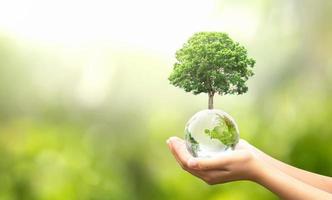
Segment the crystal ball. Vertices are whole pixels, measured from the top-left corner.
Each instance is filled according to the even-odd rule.
[[[187,123],[185,127],[185,137],[187,150],[195,157],[212,157],[217,155],[223,152],[234,149],[239,140],[239,132],[238,127],[234,119],[230,115],[225,112],[221,110],[215,109],[209,109],[200,111],[193,115]]]

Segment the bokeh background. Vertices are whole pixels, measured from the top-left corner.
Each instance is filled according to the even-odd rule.
[[[27,0],[0,1],[0,200],[46,200],[80,199],[163,200],[204,199],[208,200],[229,199],[278,199],[274,195],[261,186],[248,182],[239,182],[210,186],[183,171],[177,165],[167,148],[164,140],[173,135],[182,137],[185,123],[196,112],[207,107],[207,96],[203,94],[195,96],[169,84],[167,79],[175,59],[174,52],[196,31],[224,31],[248,49],[249,55],[256,59],[255,76],[249,79],[249,93],[239,96],[219,96],[215,98],[215,106],[231,114],[237,121],[242,137],[270,155],[301,168],[326,175],[332,175],[332,16],[332,1],[328,0],[180,0],[157,1],[141,0],[103,1]]]

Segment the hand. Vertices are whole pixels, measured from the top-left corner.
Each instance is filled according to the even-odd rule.
[[[239,180],[251,180],[265,187],[277,195],[282,199],[289,200],[299,199],[308,200],[332,199],[332,194],[328,192],[331,186],[330,178],[312,174],[281,163],[280,161],[274,160],[245,141],[241,139],[236,146],[234,151],[230,151],[222,153],[218,156],[210,158],[195,158],[187,151],[185,143],[182,139],[176,137],[172,137],[166,141],[170,149],[176,159],[183,169],[203,180],[209,184],[216,184]]]
[[[234,151],[230,151],[222,153],[222,154],[212,158],[193,158],[186,148],[185,141],[179,138],[175,137],[171,137],[167,142],[169,148],[177,161],[182,168],[197,177],[203,180],[207,183],[211,185],[221,183],[239,180],[250,180],[255,181],[259,167],[260,161],[256,154],[255,150],[250,144],[243,140],[240,140],[236,146]]]

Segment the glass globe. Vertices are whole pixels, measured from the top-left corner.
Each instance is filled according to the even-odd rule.
[[[189,152],[195,157],[212,157],[217,155],[225,151],[233,149],[237,143],[239,139],[239,131],[237,125],[232,117],[224,111],[215,109],[211,109],[207,110],[203,110],[198,112],[194,115],[191,118],[187,123],[185,129],[185,135],[186,145]]]

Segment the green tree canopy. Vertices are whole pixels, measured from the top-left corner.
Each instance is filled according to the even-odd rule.
[[[213,97],[216,92],[221,95],[230,94],[241,94],[247,92],[248,88],[245,84],[249,77],[253,75],[252,69],[256,61],[247,56],[247,50],[238,43],[233,41],[226,33],[216,32],[200,32],[193,35],[176,53],[176,57],[177,61],[174,65],[173,71],[169,77],[170,82],[174,85],[183,89],[187,92],[191,92],[195,95],[201,93],[208,93],[209,97],[209,108],[213,109]]]

